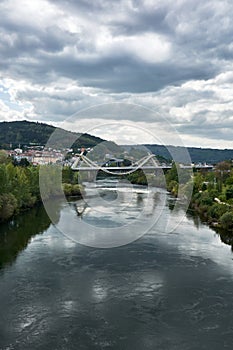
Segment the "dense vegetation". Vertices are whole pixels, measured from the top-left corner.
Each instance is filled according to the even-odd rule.
[[[218,163],[214,171],[210,173],[198,173],[194,178],[194,188],[192,200],[191,204],[191,208],[198,212],[208,223],[214,226],[221,228],[225,230],[233,230],[233,171],[232,162],[225,161]]]
[[[181,193],[185,194],[186,191],[193,181],[193,189],[190,208],[199,214],[202,219],[211,225],[221,230],[222,229],[233,232],[233,167],[231,161],[224,161],[217,164],[214,170],[210,172],[195,172],[192,181],[187,179],[181,185]],[[168,189],[170,191],[175,195],[177,195],[179,183],[175,165],[168,173],[166,176]]]
[[[68,196],[81,195],[80,187],[77,183],[77,173],[72,172],[70,168],[64,168],[62,174],[62,189],[59,181],[60,177],[59,178],[60,166],[41,166],[43,167],[29,165],[27,166],[16,166],[13,161],[9,158],[1,150],[0,155],[0,222],[6,221],[16,214],[23,210],[30,208],[41,201],[39,182],[39,171],[42,170],[45,179],[44,184],[44,193],[46,193],[47,199],[60,194],[64,191],[65,195]]]
[[[27,144],[34,144],[45,145],[50,136],[56,128],[53,126],[41,123],[37,123],[25,121],[17,121],[13,122],[0,122],[0,144],[1,148],[8,148],[11,143],[13,147],[15,146]]]
[[[233,149],[225,149],[223,150],[219,149],[199,148],[191,147],[187,147],[192,163],[202,163],[206,162],[212,164],[216,164],[227,159],[233,159]],[[140,149],[145,150],[145,147],[154,154],[158,156],[159,155],[168,159],[172,159],[171,154],[175,156],[176,161],[181,163],[187,161],[184,157],[184,147],[170,146],[156,145],[146,144],[148,145],[128,146],[123,146],[128,152],[132,148],[140,150]]]
[[[0,149],[9,149],[11,145],[13,148],[18,147],[19,143],[21,146],[38,145],[45,145],[49,139],[51,135],[56,129],[54,126],[43,123],[24,121],[16,121],[12,122],[0,122]],[[100,138],[87,134],[72,133],[77,139],[73,146],[74,149],[82,147],[93,147],[100,143],[104,141]],[[105,141],[109,149],[113,149],[116,145],[112,142]],[[60,129],[65,136],[65,133],[72,134],[69,132],[65,132],[64,130]],[[59,141],[56,145],[59,146]]]
[[[45,145],[51,135],[56,129],[54,126],[43,123],[24,121],[16,121],[12,122],[0,122],[0,148],[5,149],[9,149],[10,145],[14,148],[20,144],[21,146],[28,145]],[[124,146],[125,149],[135,156],[135,159],[140,159],[145,153],[146,155],[148,149],[154,154],[156,154],[157,158],[161,156],[168,160],[171,160],[171,154],[176,156],[176,160],[180,162],[186,161],[183,158],[183,148],[174,146],[152,145],[140,145],[136,146]],[[222,150],[218,149],[214,149],[189,147],[187,149],[190,155],[191,161],[195,163],[204,162],[215,164],[227,159],[233,159],[233,150],[227,149]],[[87,134],[73,134],[76,135],[77,139],[72,148],[76,149],[82,147],[93,147],[102,144],[97,148],[97,152],[102,154],[111,152],[117,154],[122,150],[113,142],[105,141],[100,138]]]
[[[14,166],[10,160],[1,164],[0,165],[0,221],[4,221],[8,219],[21,210],[32,207],[38,202],[40,198],[39,185],[39,171],[38,167],[26,167]]]
[[[157,176],[149,175],[146,176],[141,170],[126,176],[125,179],[136,184],[148,185],[148,184],[161,187],[166,187],[173,195],[177,196],[179,192],[185,198],[188,193],[192,192],[190,208],[199,214],[208,223],[218,228],[233,232],[233,167],[231,161],[224,161],[217,164],[214,170],[210,172],[195,172],[193,177],[188,170],[181,170],[177,164],[173,163],[172,167],[166,174],[158,173]],[[0,151],[0,222],[6,221],[14,215],[21,211],[32,207],[37,203],[41,201],[41,196],[39,182],[39,170],[43,172],[45,181],[42,187],[47,199],[59,195],[64,192],[66,196],[81,196],[81,190],[78,179],[78,173],[72,171],[70,167],[64,167],[62,173],[62,187],[59,173],[61,168],[58,165],[37,167],[24,162],[16,164],[2,151]],[[100,172],[98,176],[107,176]]]

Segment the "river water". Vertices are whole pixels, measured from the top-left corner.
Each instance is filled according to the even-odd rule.
[[[60,232],[50,221],[42,206],[20,216],[10,223],[0,227],[0,350],[18,349],[22,350],[89,349],[150,350],[159,349],[163,350],[232,349],[233,325],[233,257],[230,245],[223,243],[219,236],[195,217],[184,215],[182,207],[177,209],[173,218],[178,223],[173,231],[164,233],[161,224],[171,215],[172,199],[166,194],[166,205],[162,207],[160,218],[144,236],[129,244],[109,249],[103,249],[81,245]],[[84,209],[82,215],[75,219],[78,231],[83,221],[101,226],[101,219],[107,232],[110,226],[117,227],[121,221],[130,220],[141,208],[146,193],[136,189],[131,199],[133,204],[124,206],[123,215],[115,209],[111,212],[117,192],[105,186],[101,193],[107,198],[106,215],[96,215],[93,208]],[[63,220],[63,226],[67,215],[78,216],[74,209],[83,207],[83,201],[59,202],[58,221]],[[122,196],[121,201],[128,200],[126,196]],[[124,226],[119,229],[124,235]],[[127,193],[126,187],[120,192]],[[72,224],[67,221],[67,227]]]

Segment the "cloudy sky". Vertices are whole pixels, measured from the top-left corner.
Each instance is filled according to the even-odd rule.
[[[83,132],[92,130],[94,134],[126,143],[139,142],[154,142],[143,132],[136,133],[142,129],[161,137],[161,142],[175,143],[176,135],[180,135],[185,145],[202,147],[233,148],[233,4],[232,0],[105,0],[2,0],[0,4],[1,19],[0,24],[0,119],[8,121],[23,120],[42,121]],[[98,124],[109,124],[98,130]]]

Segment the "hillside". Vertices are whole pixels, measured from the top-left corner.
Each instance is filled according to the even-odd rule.
[[[5,149],[14,148],[19,146],[40,145],[45,145],[51,135],[56,129],[54,126],[43,123],[24,121],[14,121],[12,122],[0,122],[0,148]],[[88,148],[89,147],[93,147],[103,142],[104,140],[100,138],[87,134],[72,133],[78,138],[73,147],[74,149],[82,147]],[[104,143],[110,151],[114,151],[114,149],[118,146],[112,142],[105,141]],[[67,133],[64,130],[60,129],[63,133]]]
[[[15,148],[19,146],[42,145],[44,146],[48,141],[51,135],[56,129],[54,126],[43,123],[24,121],[15,121],[11,122],[0,122],[0,149],[6,149]],[[138,159],[145,155],[141,152],[145,152],[145,147],[156,155],[161,156],[167,159],[171,159],[171,155],[169,151],[173,154],[176,154],[177,160],[181,162],[184,161],[182,155],[183,147],[173,146],[153,145],[149,144],[143,145],[123,146],[119,147],[114,142],[106,141],[100,138],[87,134],[71,133],[61,129],[57,129],[61,131],[61,135],[64,136],[74,135],[77,139],[72,147],[76,150],[81,147],[93,147],[99,144],[97,151],[102,155],[106,153],[111,153],[117,155],[121,153],[123,148],[133,154],[135,153],[135,158]],[[224,160],[233,159],[233,149],[217,149],[203,148],[187,147],[192,161],[194,163],[203,163],[205,162],[215,164]],[[57,147],[59,147],[59,137],[56,142]]]
[[[233,159],[233,149],[223,149],[225,150],[217,149],[204,148],[186,147],[190,155],[191,161],[194,163],[203,163],[207,162],[208,163],[215,164],[224,160]],[[153,154],[161,156],[167,159],[171,159],[171,155],[169,152],[176,155],[176,159],[180,162],[186,161],[182,157],[184,147],[173,146],[169,146],[157,145],[144,144],[146,145],[126,146],[121,146],[128,150],[132,148],[132,147],[136,149],[141,149],[145,147],[150,150]]]

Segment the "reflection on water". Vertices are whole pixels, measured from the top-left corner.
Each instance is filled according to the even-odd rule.
[[[132,192],[124,188],[119,195],[119,191],[105,188],[99,191],[99,197],[92,197],[87,200],[79,200],[76,202],[72,202],[71,205],[75,210],[78,216],[84,221],[88,223],[94,223],[94,225],[108,228],[112,226],[117,227],[128,224],[138,218],[142,210],[145,217],[153,214],[158,206],[161,202],[161,193],[155,192],[148,196],[147,192],[143,189],[140,192],[138,189]],[[116,215],[118,215],[117,221],[116,219]]]
[[[16,217],[8,223],[2,224],[0,226],[0,268],[2,268],[5,264],[13,262],[17,256],[20,251],[26,248],[32,237],[38,234],[42,234],[50,225],[50,221],[43,207],[39,206],[34,208],[27,212],[25,212],[20,215]]]
[[[212,229],[220,238],[222,242],[226,244],[231,246],[231,250],[233,251],[233,235],[231,231],[228,231],[220,228],[214,227],[212,227]],[[203,219],[197,214],[192,210],[191,210],[187,212],[187,217],[191,220],[192,220],[194,224],[197,229],[201,228],[204,225],[209,226],[208,222],[207,224],[204,218]]]
[[[58,231],[50,222],[43,208],[37,208],[17,218],[10,224],[1,226],[0,237],[1,260],[0,283],[1,316],[0,321],[0,349],[39,350],[113,349],[162,350],[231,349],[233,329],[233,269],[232,254],[229,246],[222,243],[218,235],[196,218],[187,216],[172,233],[163,233],[163,223],[171,214],[173,220],[178,222],[183,213],[182,206],[177,208],[175,213],[171,213],[169,207],[165,206],[158,221],[145,236],[130,244],[115,249],[98,249],[83,246],[72,241]],[[97,216],[90,206],[81,217],[77,215],[75,207],[82,207],[82,201],[54,204],[54,217],[58,223],[70,214],[76,218],[77,229],[81,229],[78,223],[91,218],[100,224],[101,215]],[[122,221],[132,216],[132,210],[139,210],[144,200],[145,194],[133,194],[133,207],[125,207]],[[105,215],[117,224],[119,217],[119,213],[112,211],[109,217],[109,206]],[[114,201],[108,200],[108,205],[114,207]],[[105,195],[111,199],[110,192]],[[158,205],[158,197],[154,200]]]
[[[159,189],[148,190],[147,188],[132,186],[128,188],[124,186],[116,187],[112,182],[110,187],[90,186],[85,189],[85,195],[84,199],[70,205],[63,209],[56,224],[59,231],[76,242],[92,247],[103,248],[110,248],[124,245],[136,240],[146,233],[159,219],[165,204],[167,195],[165,190]]]

